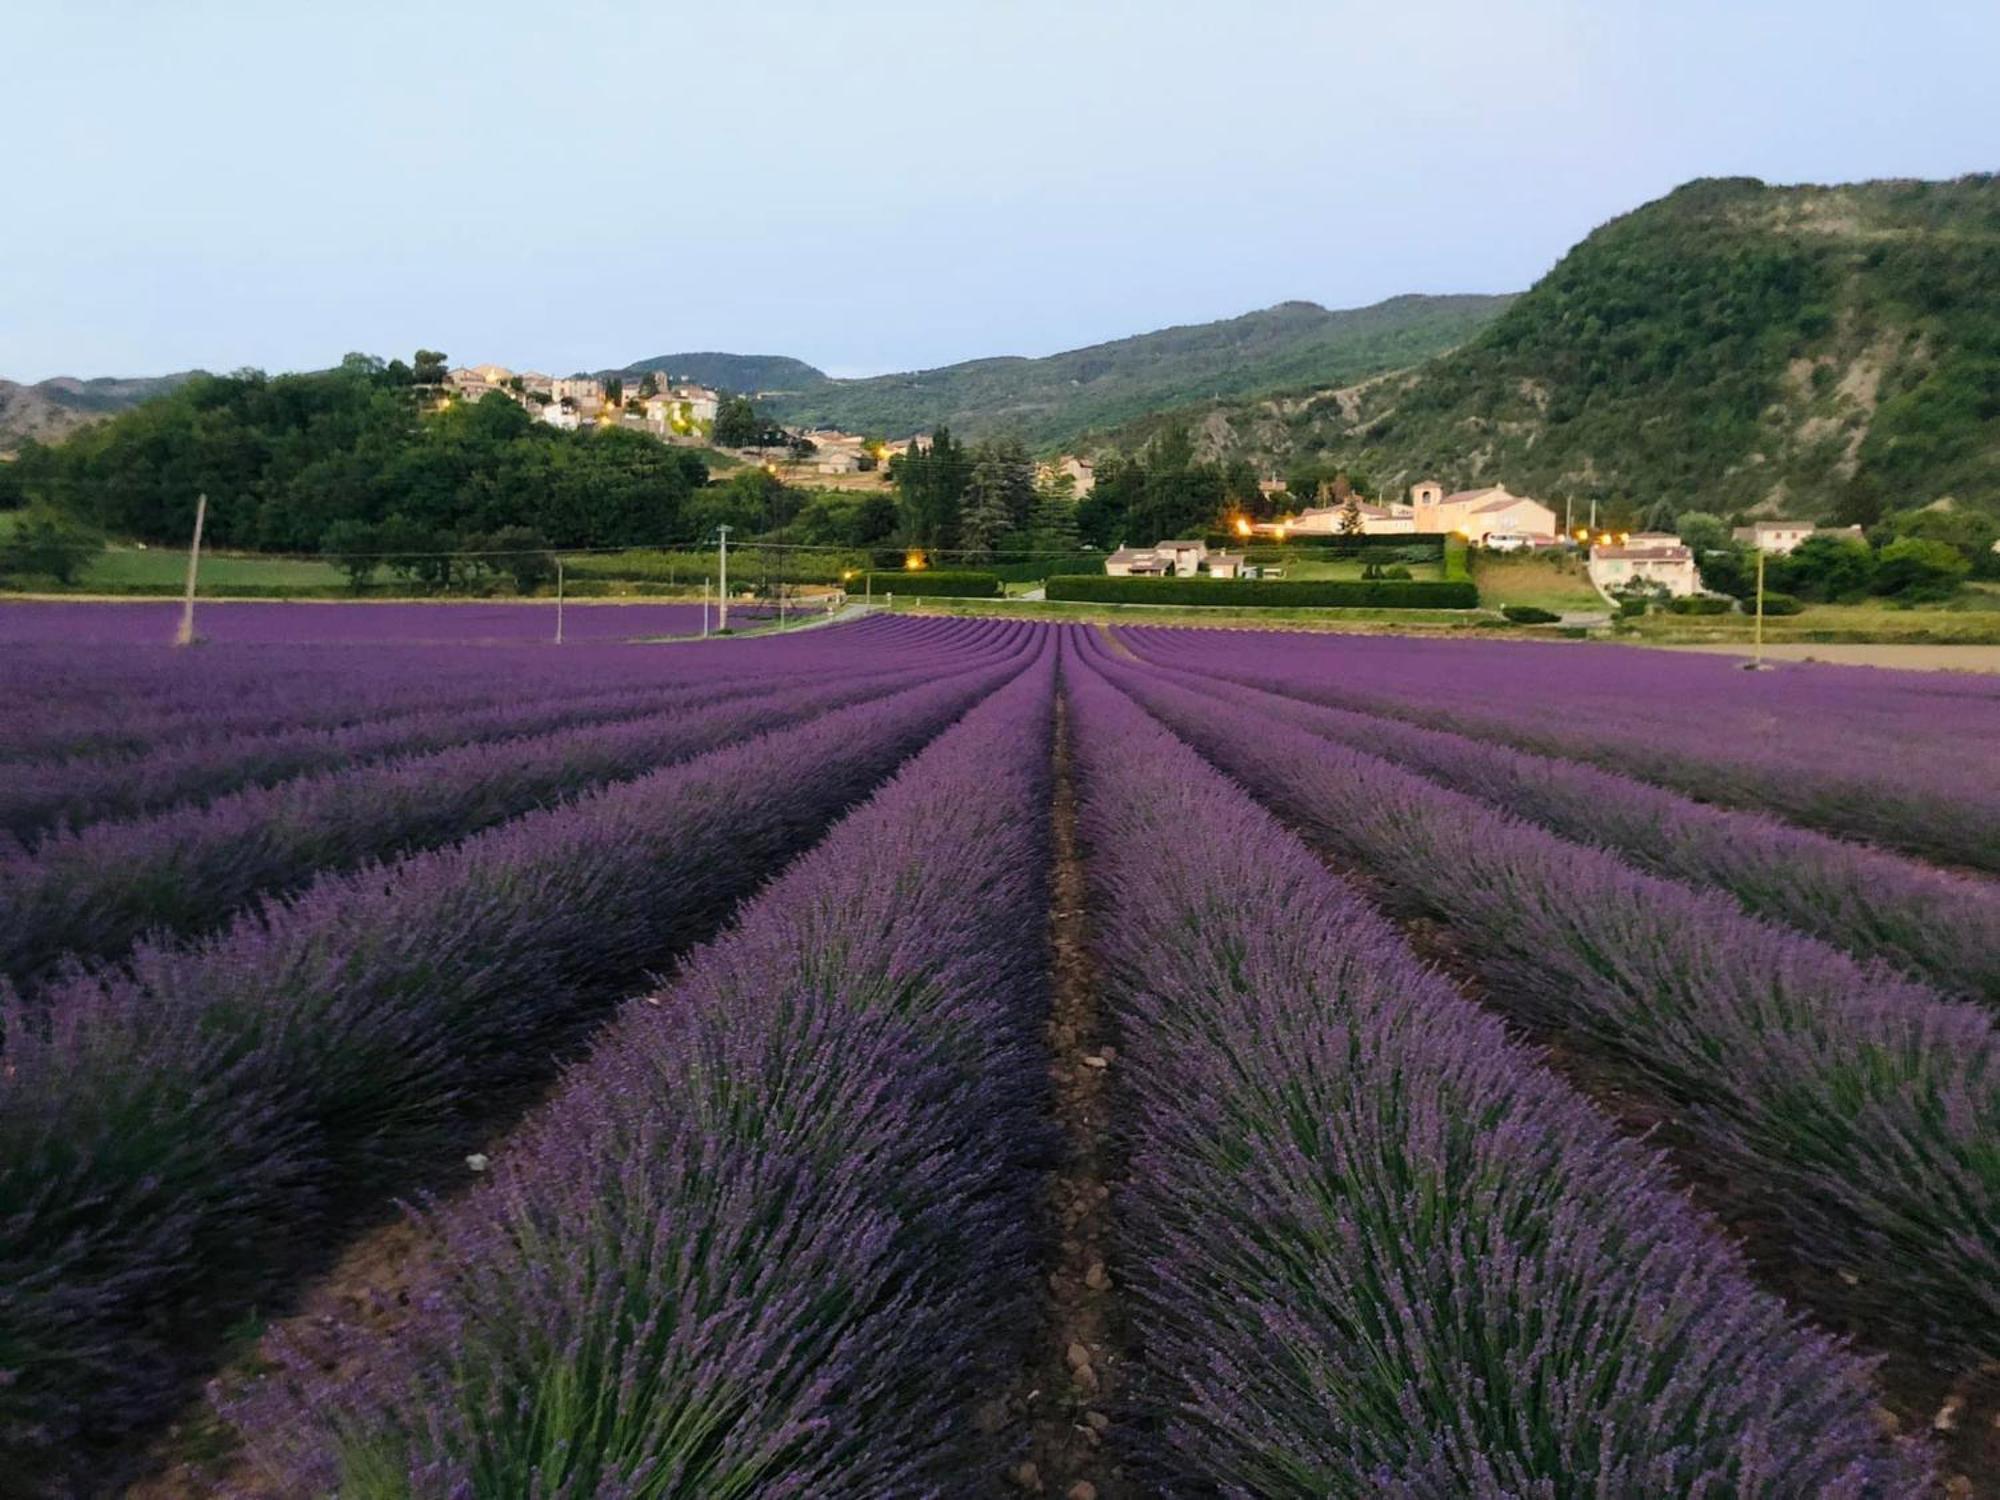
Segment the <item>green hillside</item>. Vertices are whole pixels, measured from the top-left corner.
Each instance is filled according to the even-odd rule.
[[[1508,305],[1508,296],[1402,296],[1361,309],[1330,311],[1308,302],[1289,302],[1229,320],[1177,327],[1039,358],[1001,357],[863,379],[831,379],[796,361],[769,361],[793,367],[789,372],[744,372],[709,382],[731,389],[781,391],[763,403],[779,420],[901,437],[945,425],[962,435],[1012,434],[1042,448],[1069,442],[1087,431],[1123,422],[1143,413],[1208,397],[1251,395],[1309,384],[1339,384],[1410,365],[1464,341]],[[697,369],[696,361],[730,356],[669,355],[628,368]]]
[[[826,384],[829,378],[814,366],[788,356],[732,354],[717,352],[662,354],[619,369],[596,372],[600,377],[619,376],[632,383],[648,372],[663,370],[675,378],[722,390],[749,394],[780,391],[793,392],[809,390]]]
[[[1976,176],[1949,182],[1887,181],[1835,187],[1770,187],[1751,179],[1700,180],[1599,228],[1466,345],[1407,373],[1360,387],[1277,400],[1221,403],[1190,413],[1208,446],[1278,469],[1306,454],[1324,455],[1394,487],[1429,472],[1455,486],[1505,481],[1514,491],[1719,511],[1758,510],[1854,520],[1944,497],[2000,511],[2000,177]]]

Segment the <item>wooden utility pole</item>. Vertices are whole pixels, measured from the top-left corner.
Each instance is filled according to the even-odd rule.
[[[707,639],[710,633],[709,620],[709,607],[710,581],[704,572],[702,580],[702,638]]]
[[[1763,665],[1762,656],[1762,638],[1764,614],[1765,574],[1765,552],[1760,544],[1757,551],[1756,600],[1753,634],[1753,670],[1761,670]]]
[[[191,646],[195,641],[194,610],[198,573],[198,564],[205,521],[206,497],[205,492],[198,496],[197,508],[186,574],[183,609],[176,637],[176,646]]]
[[[727,537],[732,528],[727,523],[717,527],[719,540],[718,633],[726,633],[728,628]]]

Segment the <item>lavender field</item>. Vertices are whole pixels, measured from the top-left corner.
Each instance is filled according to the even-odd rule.
[[[388,644],[521,643],[553,641],[557,611],[554,601],[405,603],[203,601],[197,610],[197,632],[204,640],[230,644]],[[174,640],[182,609],[178,601],[29,603],[0,601],[0,643],[169,644]],[[700,635],[702,628],[701,604],[570,602],[563,611],[563,632],[567,642],[607,642]],[[731,604],[731,626],[768,617],[769,605]]]
[[[560,649],[516,606],[203,606],[209,647],[172,650],[170,609],[80,605],[0,613],[0,1495],[616,1497],[909,1496],[1897,1497],[1995,1494],[2000,1471],[2000,684],[1809,665],[1750,675],[1724,661],[1609,648],[887,618],[726,642],[624,643],[691,632],[679,605],[572,608]]]

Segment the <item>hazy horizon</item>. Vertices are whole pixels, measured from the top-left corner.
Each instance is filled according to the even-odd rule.
[[[745,14],[619,14],[496,4],[468,13],[362,4],[328,15],[219,4],[17,16],[16,117],[38,123],[18,144],[9,198],[26,225],[0,242],[0,375],[23,381],[205,369],[327,367],[351,349],[404,358],[416,347],[557,373],[694,350],[793,355],[838,376],[916,369],[1001,354],[1041,355],[1300,299],[1347,309],[1402,294],[1523,291],[1591,228],[1694,177],[1748,175],[1781,182],[1953,176],[2000,166],[2000,129],[1984,102],[1983,60],[2000,51],[2000,7],[1696,2],[1665,13],[1556,0],[1494,8],[1456,0],[1402,7],[1251,2],[1218,27],[1206,6],[1024,3],[933,8],[871,0],[829,18],[790,0]]]

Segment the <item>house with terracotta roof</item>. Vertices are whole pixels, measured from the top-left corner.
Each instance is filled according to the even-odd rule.
[[[1692,550],[1674,538],[1646,535],[1632,538],[1623,544],[1592,546],[1586,568],[1592,584],[1608,597],[1631,585],[1664,588],[1671,596],[1690,596],[1702,590]]]
[[[1410,510],[1419,534],[1457,534],[1477,543],[1494,534],[1511,534],[1553,542],[1558,536],[1556,515],[1552,508],[1533,498],[1511,494],[1503,484],[1446,494],[1438,482],[1429,479],[1412,486]]]

